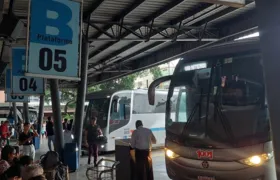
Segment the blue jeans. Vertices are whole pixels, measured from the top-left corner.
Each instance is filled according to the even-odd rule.
[[[52,136],[48,136],[48,145],[49,151],[52,151],[51,142],[53,143],[53,146],[55,146],[55,141],[54,143],[55,139],[55,137],[53,134]],[[55,147],[54,148],[55,150]]]

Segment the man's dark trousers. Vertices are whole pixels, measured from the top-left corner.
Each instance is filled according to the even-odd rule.
[[[150,151],[148,150],[143,150],[135,149],[135,153],[137,174],[137,179],[140,180],[152,180],[154,179],[153,174],[152,159],[150,155],[151,155]]]

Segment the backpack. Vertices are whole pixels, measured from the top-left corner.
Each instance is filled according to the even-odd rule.
[[[68,167],[66,166],[60,161],[58,153],[54,151],[50,151],[45,154],[46,155],[41,156],[41,163],[40,163],[43,168],[45,172],[46,178],[49,180],[67,180],[69,179],[68,172]]]
[[[44,170],[47,170],[54,169],[60,162],[59,156],[57,152],[53,151],[48,151],[45,155],[41,156],[41,163],[40,163]]]

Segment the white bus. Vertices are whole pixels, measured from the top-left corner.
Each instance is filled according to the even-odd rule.
[[[148,99],[147,90],[137,90],[109,91],[101,91],[88,94],[86,99],[89,103],[86,114],[85,123],[84,123],[86,127],[89,123],[91,117],[96,116],[98,125],[100,126],[104,134],[108,139],[108,143],[104,146],[101,147],[100,151],[115,151],[115,139],[123,139],[130,138],[135,127],[135,122],[138,120],[142,120],[144,126],[152,130],[157,140],[157,144],[153,147],[160,147],[164,146],[165,136],[165,110],[166,106],[167,90],[157,90],[155,98],[155,105],[153,106],[149,105]],[[176,98],[173,100],[176,101]],[[175,106],[174,109],[175,112]]]

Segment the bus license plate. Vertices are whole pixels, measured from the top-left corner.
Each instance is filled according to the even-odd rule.
[[[203,176],[198,176],[198,180],[215,180],[215,177],[211,177]]]

